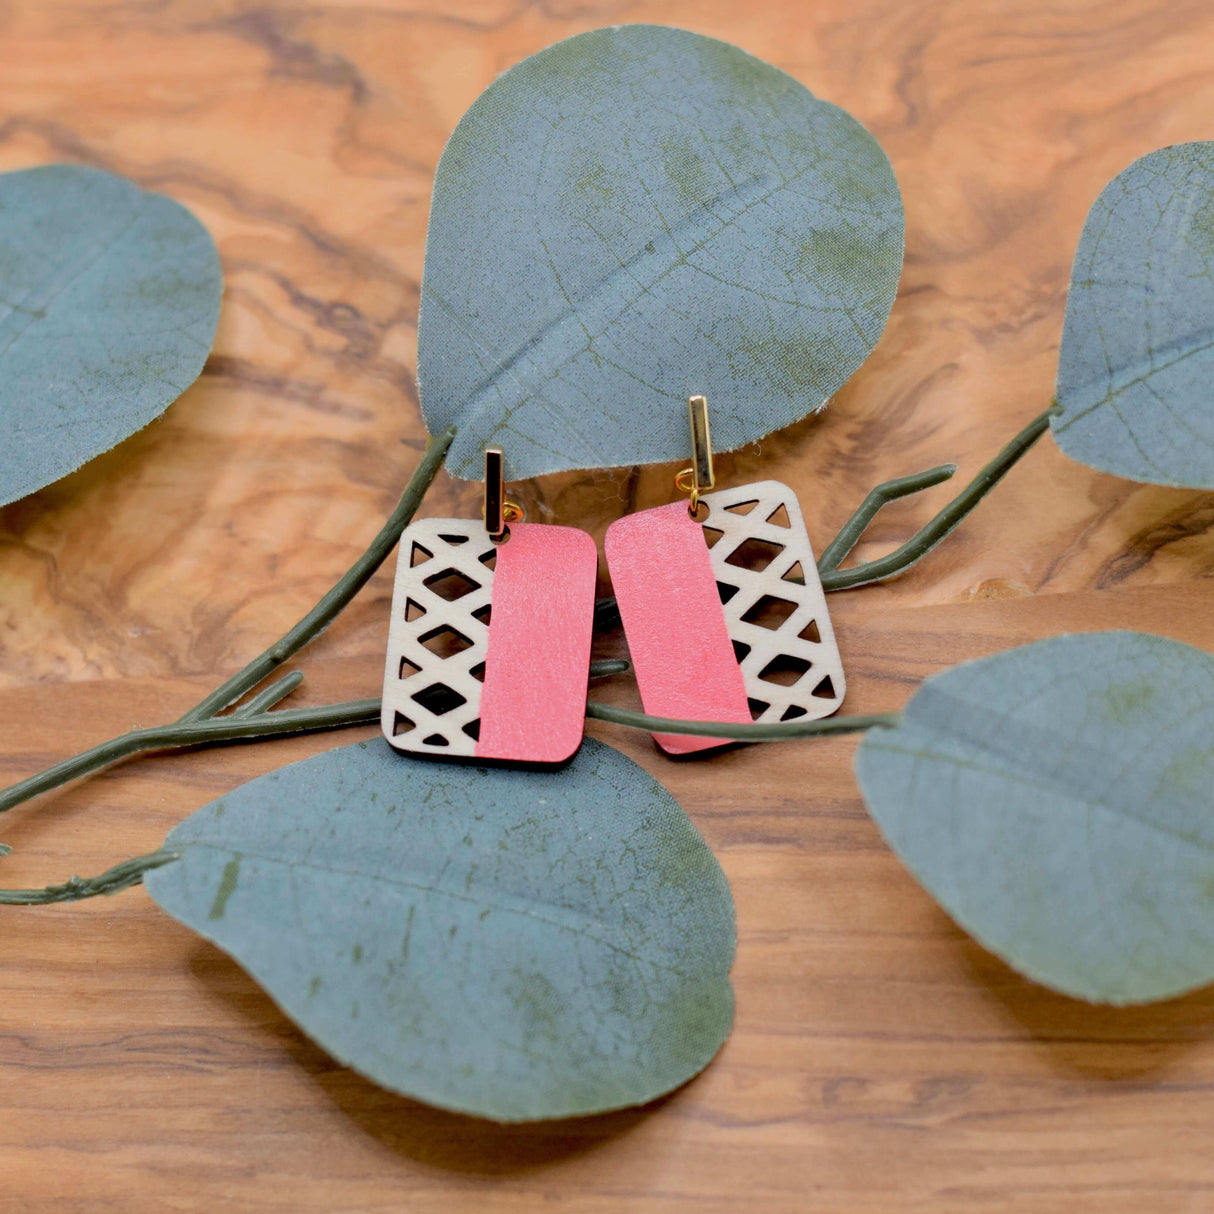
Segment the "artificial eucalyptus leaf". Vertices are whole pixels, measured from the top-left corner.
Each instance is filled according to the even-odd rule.
[[[206,230],[183,206],[161,195],[146,193],[125,179],[84,166],[59,164],[0,174],[0,436],[5,452],[0,464],[0,504],[16,500],[64,476],[150,423],[196,379],[211,348],[217,324],[222,282],[216,249]]]
[[[890,164],[876,141],[847,112],[816,98],[792,77],[727,43],[677,29],[635,24],[580,34],[526,59],[492,83],[462,118],[442,155],[434,186],[421,297],[418,364],[422,407],[431,430],[460,426],[447,465],[456,475],[478,478],[485,445],[503,446],[510,476],[681,459],[689,455],[685,397],[707,393],[717,450],[734,449],[818,410],[864,361],[881,335],[895,294],[903,252],[903,210]]]
[[[1127,1004],[1162,999],[1214,981],[1214,659],[1193,647],[1129,631],[1057,637],[958,667],[928,680],[913,697],[898,728],[868,733],[857,755],[856,772],[867,806],[900,859],[960,925],[1021,973],[1066,994],[1096,1002]]]
[[[170,834],[165,845],[182,858],[145,876],[148,891],[165,910],[228,952],[254,976],[301,1028],[341,1061],[388,1088],[439,1106],[502,1121],[555,1118],[644,1103],[683,1083],[706,1065],[728,1034],[732,1016],[733,907],[726,879],[703,840],[673,798],[637,765],[603,744],[588,739],[570,765],[558,771],[492,769],[405,759],[380,740],[336,749],[259,778],[195,813]]]
[[[1160,149],[1139,159],[1110,182],[1091,209],[1081,235],[1068,295],[1057,385],[1059,412],[1051,421],[1056,441],[1069,456],[1099,469],[1147,483],[1214,489],[1214,196],[1214,142],[1194,142]]]

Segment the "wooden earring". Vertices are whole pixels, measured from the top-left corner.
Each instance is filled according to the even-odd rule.
[[[603,545],[644,708],[649,714],[669,718],[747,723],[821,718],[838,710],[845,693],[844,673],[815,560],[795,493],[781,482],[766,481],[715,491],[707,403],[702,395],[688,400],[694,464],[677,476],[676,483],[691,499],[624,516],[609,527]],[[686,753],[728,744],[726,740],[654,734],[655,740],[670,754]]]
[[[541,763],[561,763],[578,750],[583,734],[592,635],[597,554],[592,537],[577,528],[525,523],[522,509],[504,499],[502,451],[490,448],[485,454],[485,520],[427,519],[412,523],[402,534],[398,552],[381,711],[383,734],[395,749],[415,754]]]

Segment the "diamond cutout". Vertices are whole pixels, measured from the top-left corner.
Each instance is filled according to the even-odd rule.
[[[471,647],[473,643],[448,625],[443,625],[419,637],[419,643],[440,659],[448,658]]]
[[[739,544],[725,559],[726,563],[740,568],[762,573],[783,551],[783,547],[762,539],[751,537]]]
[[[797,604],[788,600],[765,594],[757,600],[741,618],[745,622],[757,625],[773,631],[778,630],[796,610]]]
[[[779,654],[765,665],[759,673],[758,677],[766,682],[788,687],[793,686],[811,667],[811,662],[789,654]]]
[[[457,570],[448,568],[424,580],[424,585],[438,596],[450,602],[454,602],[478,588],[478,584]]]
[[[438,716],[445,715],[467,702],[465,697],[458,692],[444,684],[436,683],[414,694],[410,697],[432,714]]]

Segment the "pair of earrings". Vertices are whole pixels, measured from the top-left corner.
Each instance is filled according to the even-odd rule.
[[[593,624],[597,553],[592,537],[577,528],[525,522],[520,508],[504,499],[501,450],[485,451],[485,520],[427,519],[410,524],[400,538],[380,721],[392,746],[410,753],[551,764],[563,762],[577,750],[583,734]],[[772,480],[716,491],[706,399],[699,395],[688,400],[693,462],[675,481],[690,498],[623,517],[607,528],[604,549],[644,708],[659,717],[744,723],[821,718],[840,707],[845,689],[841,660],[799,505],[790,487]],[[654,734],[667,753],[680,754],[728,744],[722,739]]]

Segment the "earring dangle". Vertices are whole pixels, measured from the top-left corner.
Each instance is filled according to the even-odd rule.
[[[593,622],[597,551],[591,535],[572,527],[525,523],[522,509],[504,498],[502,450],[486,449],[484,520],[426,519],[412,523],[401,535],[394,586],[381,713],[383,734],[394,748],[407,753],[537,763],[562,763],[578,749],[583,735]]]
[[[815,560],[795,493],[781,482],[766,481],[715,491],[707,401],[702,395],[688,399],[694,465],[676,476],[676,485],[691,498],[625,516],[607,528],[604,549],[644,708],[648,714],[669,718],[747,723],[821,718],[837,710],[846,691],[843,670]],[[654,734],[656,742],[670,754],[686,753],[729,744],[725,739]]]

